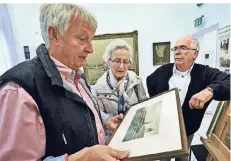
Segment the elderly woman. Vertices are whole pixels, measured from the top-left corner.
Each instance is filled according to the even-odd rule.
[[[131,48],[128,43],[123,40],[117,39],[108,45],[103,56],[104,60],[108,66],[109,70],[102,75],[98,80],[95,86],[95,91],[99,104],[100,109],[104,112],[112,116],[117,115],[121,113],[124,114],[128,110],[130,106],[142,100],[147,98],[142,82],[140,77],[136,75],[133,71],[128,70],[130,64],[132,60],[132,52]]]

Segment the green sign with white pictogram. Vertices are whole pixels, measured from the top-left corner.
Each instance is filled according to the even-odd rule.
[[[202,16],[198,18],[195,20],[194,21],[194,27],[197,27],[202,24],[204,15],[202,15]]]

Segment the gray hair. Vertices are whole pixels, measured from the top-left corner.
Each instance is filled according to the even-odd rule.
[[[45,43],[46,47],[49,48],[50,44],[49,42],[48,31],[47,32],[48,25],[52,25],[58,29],[61,33],[64,36],[68,28],[71,24],[72,17],[75,15],[79,15],[81,19],[85,21],[90,24],[93,30],[95,31],[97,27],[97,22],[95,18],[89,11],[82,7],[72,4],[42,4],[40,8],[40,23],[41,33]]]
[[[107,46],[107,47],[103,56],[103,59],[106,63],[107,65],[112,56],[115,51],[115,50],[119,49],[123,49],[127,50],[129,54],[129,58],[130,62],[132,62],[132,58],[133,54],[131,46],[125,41],[121,39],[117,39],[113,41]]]
[[[199,52],[200,48],[199,40],[195,37],[192,35],[186,35],[182,37],[189,38],[191,39],[191,43],[190,47],[194,49],[196,49],[197,52]]]
[[[191,43],[191,47],[197,50],[198,53],[200,51],[200,47],[199,40],[195,37],[192,36],[191,39],[192,40]]]

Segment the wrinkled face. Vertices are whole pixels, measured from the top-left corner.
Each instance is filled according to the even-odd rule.
[[[73,16],[71,25],[69,27],[64,35],[60,35],[62,34],[54,28],[55,32],[56,31],[57,35],[53,35],[56,37],[53,42],[54,42],[56,50],[55,52],[58,54],[59,60],[60,61],[67,66],[73,70],[77,70],[77,69],[82,67],[84,64],[88,55],[88,54],[93,52],[92,44],[91,42],[94,36],[94,32],[89,24],[79,18],[79,16]]]
[[[112,72],[116,78],[117,79],[119,79],[123,77],[126,73],[128,69],[130,63],[129,58],[129,54],[128,50],[124,49],[118,49],[114,51],[112,55],[111,60],[109,62],[110,67],[112,71]]]
[[[192,49],[190,45],[191,45],[191,38],[187,37],[182,37],[177,40],[176,43],[175,47],[178,47],[178,49],[174,51],[174,58],[175,64],[176,66],[180,66],[181,68],[185,68],[185,69],[189,68],[197,57],[198,56],[198,52]]]

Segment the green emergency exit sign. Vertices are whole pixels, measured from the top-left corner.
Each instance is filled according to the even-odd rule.
[[[195,20],[194,21],[194,27],[196,27],[202,24],[204,15],[203,15]]]

